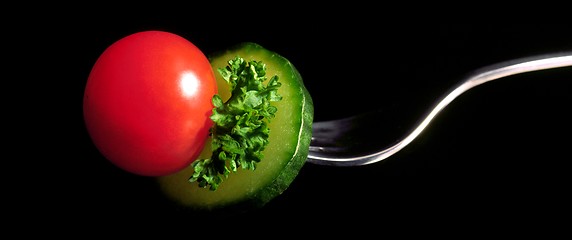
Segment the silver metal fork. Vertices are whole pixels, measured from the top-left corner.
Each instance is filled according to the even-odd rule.
[[[369,164],[381,161],[393,155],[408,145],[426,129],[435,116],[457,97],[468,90],[487,82],[509,76],[528,72],[572,66],[572,51],[564,51],[516,59],[498,63],[479,69],[468,75],[442,97],[407,135],[390,146],[373,146],[365,144],[367,136],[371,136],[371,127],[383,113],[379,111],[374,111],[346,118],[336,120],[313,122],[312,139],[307,161],[314,164],[334,166],[356,166]]]

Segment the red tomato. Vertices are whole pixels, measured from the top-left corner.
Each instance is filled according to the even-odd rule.
[[[83,110],[86,127],[93,142],[102,154],[115,165],[129,172],[146,176],[160,176],[174,173],[186,167],[196,159],[203,148],[213,122],[209,119],[213,106],[211,100],[217,89],[215,77],[209,61],[202,51],[189,41],[176,34],[160,31],[143,31],[125,37],[110,45],[100,56],[95,63],[89,75],[85,89],[83,103]]]

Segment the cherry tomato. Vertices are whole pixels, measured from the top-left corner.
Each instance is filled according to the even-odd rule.
[[[161,31],[144,31],[129,35],[113,43],[100,55],[90,72],[85,89],[83,101],[83,111],[86,128],[94,144],[104,157],[117,166],[129,172],[146,176],[161,176],[174,173],[186,167],[196,159],[203,148],[213,122],[209,118],[213,107],[211,99],[217,92],[215,76],[208,59],[199,48],[189,41],[177,34]]]

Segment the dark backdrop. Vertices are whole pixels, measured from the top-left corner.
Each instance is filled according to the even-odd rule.
[[[272,17],[251,20],[251,27],[180,17],[128,17],[109,20],[104,14],[98,19],[83,17],[79,24],[61,24],[72,22],[75,18],[45,24],[47,32],[28,31],[41,49],[39,56],[56,66],[42,70],[42,78],[31,79],[43,97],[38,101],[47,113],[35,115],[36,126],[42,129],[40,144],[49,148],[28,150],[41,156],[34,158],[39,173],[25,179],[31,180],[21,192],[32,193],[28,205],[50,210],[34,212],[45,217],[58,216],[66,220],[62,225],[94,226],[86,221],[97,219],[99,229],[135,222],[196,225],[252,223],[252,229],[263,223],[275,223],[281,227],[297,225],[301,229],[315,229],[320,223],[349,224],[349,228],[333,227],[319,231],[332,232],[358,228],[367,222],[379,232],[398,226],[429,227],[433,229],[465,229],[472,232],[491,229],[530,230],[542,225],[559,230],[564,224],[555,218],[568,218],[570,204],[569,185],[570,112],[572,87],[572,69],[568,68],[520,75],[488,83],[463,94],[443,111],[423,134],[403,150],[382,162],[360,167],[331,167],[306,164],[288,189],[261,209],[222,218],[196,217],[166,203],[146,178],[130,175],[115,168],[103,158],[91,142],[83,124],[81,104],[85,84],[91,67],[105,48],[121,37],[141,30],[165,30],[184,36],[208,54],[243,41],[255,42],[286,57],[298,68],[314,101],[316,121],[335,119],[374,109],[383,109],[389,113],[378,123],[387,125],[388,133],[410,128],[436,99],[470,72],[478,68],[509,59],[572,49],[572,24],[551,25],[518,23],[489,24],[448,24],[424,22],[399,25],[369,17],[347,19],[325,16],[316,20],[271,22]],[[399,139],[401,135],[371,132],[385,139]],[[256,21],[271,21],[268,25],[257,25]]]

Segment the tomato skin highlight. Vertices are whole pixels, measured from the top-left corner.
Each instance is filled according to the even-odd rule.
[[[146,176],[161,176],[174,173],[186,167],[198,157],[207,139],[212,122],[209,117],[212,111],[212,98],[217,91],[215,76],[209,61],[202,51],[189,41],[176,34],[160,31],[143,31],[126,36],[109,46],[96,61],[90,73],[85,89],[83,102],[84,118],[87,130],[94,144],[107,159],[117,166],[129,172]]]

